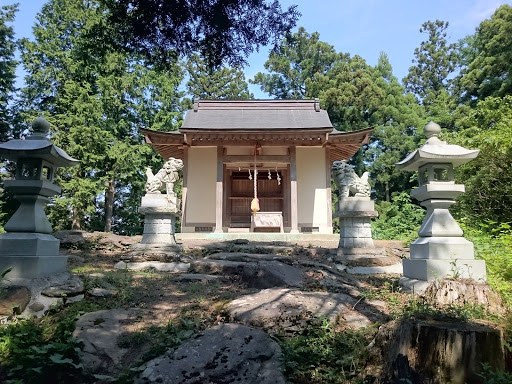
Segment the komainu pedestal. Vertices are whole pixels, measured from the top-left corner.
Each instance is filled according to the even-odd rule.
[[[179,215],[178,200],[174,194],[170,195],[162,194],[147,194],[143,197],[139,212],[144,215],[144,228],[141,244],[176,244],[175,237],[175,232],[174,228],[176,219]]]
[[[344,197],[337,202],[335,212],[332,216],[339,218],[340,226],[340,239],[337,254],[339,260],[345,262],[356,262],[361,259],[365,259],[385,256],[385,250],[382,248],[376,248],[372,239],[371,224],[371,219],[379,215],[374,208],[374,202],[368,197]]]

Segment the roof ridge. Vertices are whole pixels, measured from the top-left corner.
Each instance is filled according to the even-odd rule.
[[[299,99],[277,100],[270,99],[268,100],[261,99],[253,100],[219,100],[197,99],[194,100],[194,112],[201,110],[210,110],[214,109],[218,110],[237,109],[241,110],[246,109],[270,109],[274,110],[293,109],[298,109],[302,110],[306,109],[320,111],[319,99]]]

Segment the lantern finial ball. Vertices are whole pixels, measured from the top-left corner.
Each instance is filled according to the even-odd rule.
[[[436,137],[440,134],[441,130],[441,127],[436,123],[432,121],[430,121],[424,128],[424,133],[427,138]]]
[[[44,117],[40,116],[35,120],[33,121],[32,126],[33,133],[46,134],[48,133],[50,128],[50,124],[48,122]]]

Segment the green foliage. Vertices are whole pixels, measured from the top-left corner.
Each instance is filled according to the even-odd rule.
[[[223,99],[242,100],[253,99],[254,95],[249,91],[245,76],[241,68],[237,67],[233,68],[223,67],[210,67],[199,55],[195,54],[189,57],[186,63],[189,79],[186,85],[188,94],[194,97],[198,97],[202,99]]]
[[[510,372],[497,371],[493,370],[491,366],[487,363],[482,364],[482,370],[477,376],[483,379],[483,382],[487,384],[508,384],[512,383],[512,373]]]
[[[387,56],[381,53],[377,67],[377,77],[376,82],[382,90],[385,96],[372,117],[375,125],[370,144],[364,152],[364,161],[371,176],[371,180],[376,200],[384,200],[389,202],[393,193],[411,189],[413,185],[409,173],[397,170],[395,163],[401,160],[409,153],[417,148],[419,139],[418,129],[425,124],[422,118],[423,111],[412,94],[405,94],[404,88],[392,74],[392,69]]]
[[[294,5],[283,11],[278,1],[256,0],[247,1],[243,0],[217,1],[204,4],[185,0],[176,0],[171,2],[166,0],[100,0],[110,9],[109,24],[113,24],[113,29],[122,39],[123,45],[133,51],[138,51],[150,57],[153,62],[166,64],[166,59],[198,52],[214,67],[226,62],[233,66],[245,65],[248,56],[254,49],[270,44],[274,44],[293,28],[300,14]]]
[[[427,320],[435,320],[453,322],[465,322],[478,319],[498,322],[501,317],[488,311],[485,305],[469,304],[468,303],[462,304],[441,305],[427,301],[424,297],[418,296],[414,296],[393,315],[397,318],[410,317]]]
[[[372,222],[372,231],[375,239],[392,239],[401,240],[409,242],[417,238],[417,232],[425,216],[425,211],[419,206],[412,203],[408,193],[404,192],[393,194],[391,202],[381,202],[376,205],[376,209],[380,216]]]
[[[408,75],[402,80],[407,90],[417,95],[424,105],[427,98],[434,99],[444,90],[446,90],[449,84],[448,76],[455,71],[457,57],[455,44],[448,44],[446,39],[449,23],[443,21],[438,20],[424,22],[419,31],[428,35],[428,40],[421,42],[420,47],[415,49],[413,62],[415,65],[410,67]]]
[[[290,381],[304,383],[321,383],[330,384],[352,382],[359,376],[364,363],[365,351],[374,331],[370,329],[355,330],[347,329],[338,329],[326,319],[318,319],[299,335],[281,341],[281,345],[285,358],[285,374]]]
[[[319,40],[320,36],[317,32],[310,34],[301,26],[298,32],[288,37],[281,42],[278,51],[272,52],[264,66],[271,74],[258,73],[250,82],[254,84],[260,84],[262,90],[279,99],[298,99],[319,97],[310,88],[318,75],[327,73],[339,58],[333,46]]]
[[[512,96],[506,96],[502,98],[490,97],[478,102],[475,108],[470,108],[466,106],[460,108],[458,120],[459,130],[448,136],[448,140],[468,148],[477,148],[481,151],[476,159],[456,169],[456,180],[464,183],[466,187],[466,192],[458,198],[458,202],[454,207],[454,212],[460,217],[467,217],[476,225],[481,222],[492,221],[503,223],[512,221],[512,212],[510,208],[512,202]]]
[[[17,4],[13,5],[5,5],[0,7],[0,142],[6,141],[11,130],[11,125],[14,118],[11,104],[10,103],[14,90],[15,73],[18,63],[15,59],[16,43],[14,35],[14,31],[11,25],[14,21],[17,10]]]
[[[512,94],[512,80],[511,76],[512,64],[512,6],[506,4],[499,7],[491,17],[480,24],[473,38],[466,39],[462,53],[465,63],[469,62],[468,66],[461,71],[458,81],[463,100],[472,104],[477,100],[482,100],[489,96],[501,97]]]
[[[464,231],[464,236],[474,244],[476,257],[485,260],[487,269],[487,278],[488,282],[493,289],[500,294],[505,303],[507,308],[512,308],[512,231],[510,223],[487,222],[482,224],[478,227],[467,225],[466,221],[461,221],[461,226]]]
[[[126,234],[141,231],[140,217],[118,213],[126,203],[140,197],[144,187],[144,167],[154,167],[160,160],[150,147],[144,144],[138,128],[142,127],[168,131],[176,129],[181,122],[182,110],[181,93],[178,89],[184,74],[176,63],[170,63],[164,68],[157,69],[143,64],[141,58],[119,49],[114,37],[118,35],[107,22],[108,12],[98,1],[65,0],[52,0],[44,5],[34,29],[35,41],[22,40],[21,44],[23,62],[28,73],[27,86],[23,91],[27,119],[38,110],[48,111],[47,120],[51,123],[53,141],[70,155],[80,160],[80,164],[73,168],[59,170],[58,181],[64,192],[55,202],[55,210],[49,209],[50,220],[58,228],[69,228],[69,222],[75,228],[111,231],[112,225]],[[123,223],[132,223],[135,228],[129,228]]]
[[[455,99],[450,93],[452,82],[451,76],[457,67],[458,57],[455,44],[449,44],[446,38],[448,26],[448,22],[438,20],[434,22],[430,21],[423,23],[420,32],[428,34],[428,39],[421,42],[420,47],[415,49],[413,63],[416,64],[410,67],[408,75],[402,80],[406,90],[413,93],[421,103],[429,120],[433,120],[443,127],[452,129],[454,125],[452,113],[456,105]]]
[[[71,338],[74,321],[64,321],[54,324],[46,317],[41,320],[31,319],[18,320],[12,323],[0,326],[0,377],[11,383],[75,383],[80,380],[82,369],[78,356],[79,344]]]

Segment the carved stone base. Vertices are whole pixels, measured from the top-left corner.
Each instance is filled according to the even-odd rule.
[[[66,271],[67,263],[67,256],[59,255],[59,247],[60,241],[54,237],[48,234],[34,233],[5,233],[0,235],[0,272],[12,267],[12,271],[5,277],[8,279],[30,279],[48,276]]]
[[[424,259],[469,260],[474,260],[474,248],[473,243],[462,237],[420,237],[410,244],[410,249],[411,259]]]
[[[142,240],[142,244],[176,244],[174,234],[175,232],[174,227],[176,218],[179,214],[178,200],[175,195],[151,194],[147,194],[142,199],[142,203],[139,212],[145,215],[144,222],[144,228]]]
[[[339,200],[336,205],[336,213],[332,216],[340,218],[340,236],[339,249],[368,248],[374,248],[374,244],[372,239],[371,226],[371,218],[377,216],[377,213],[374,209],[374,202],[368,197],[347,197]]]
[[[483,282],[486,280],[485,260],[464,259],[460,260],[432,259],[403,259],[403,273],[404,277],[411,279],[429,281],[446,277],[471,279]]]

